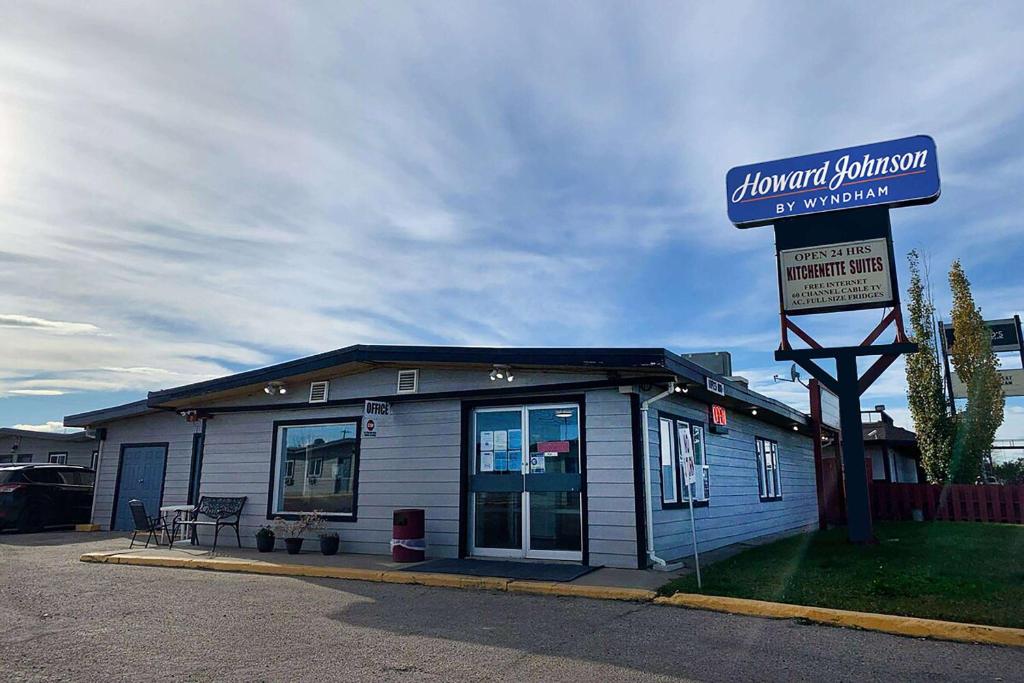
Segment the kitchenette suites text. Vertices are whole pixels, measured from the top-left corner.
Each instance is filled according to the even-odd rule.
[[[784,307],[789,312],[838,306],[872,304],[882,305],[892,299],[887,240],[883,239],[861,241],[779,251]]]

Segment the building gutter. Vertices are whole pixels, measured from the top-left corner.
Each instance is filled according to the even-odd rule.
[[[107,434],[106,429],[97,430],[97,455],[94,473],[93,488],[93,492],[89,522],[92,524],[96,524],[96,510],[97,500],[96,491],[99,487],[101,466],[105,442]]]
[[[650,463],[649,425],[648,417],[650,405],[674,393],[676,388],[676,381],[672,380],[666,390],[648,399],[642,401],[640,406],[643,453],[644,495],[646,510],[646,542],[647,558],[659,567],[667,567],[668,563],[656,555],[654,545],[653,503],[651,490],[652,482]]]

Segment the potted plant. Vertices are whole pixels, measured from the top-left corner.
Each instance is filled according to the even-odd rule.
[[[270,552],[274,550],[274,548],[276,537],[274,530],[269,526],[261,526],[255,535],[256,539],[256,544],[258,552]]]
[[[321,532],[319,536],[320,544],[320,548],[323,555],[328,556],[334,555],[338,552],[340,540],[338,532],[333,531]]]
[[[286,549],[289,554],[298,554],[301,550],[303,542],[302,534],[307,530],[308,522],[306,515],[300,515],[296,520],[286,520],[279,517],[274,520],[274,526],[278,534],[284,538]]]
[[[325,530],[326,526],[326,521],[321,511],[316,510],[311,513],[304,515],[306,522],[306,529],[309,531],[315,531],[319,532],[320,549],[323,555],[327,556],[334,555],[338,552],[340,540],[338,532]]]

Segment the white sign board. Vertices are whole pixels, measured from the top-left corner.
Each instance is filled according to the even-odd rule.
[[[1019,396],[1024,396],[1024,369],[1011,369],[1009,370],[1000,370],[999,375],[1001,376],[1004,395],[1008,397]],[[952,384],[954,397],[959,398],[967,398],[967,386],[962,382],[955,372],[952,372]]]
[[[820,385],[821,423],[837,430],[840,430],[840,413],[838,396]]]
[[[390,403],[381,401],[374,401],[368,400],[364,402],[363,427],[363,431],[362,435],[365,437],[375,437],[377,434],[377,427],[382,424],[390,424],[392,415],[392,408]]]
[[[780,279],[783,310],[788,313],[794,313],[832,310],[850,306],[882,305],[893,300],[892,277],[887,240],[883,238],[785,250],[779,252]]]
[[[373,419],[379,424],[389,423],[392,415],[392,407],[390,403],[382,401],[376,401],[368,400],[364,402],[364,418]]]
[[[725,387],[724,383],[710,377],[706,377],[706,385],[707,389],[713,393],[723,396],[725,396]]]
[[[680,461],[684,484],[688,486],[694,484],[696,480],[696,470],[694,454],[694,448],[691,434],[687,425],[681,424],[677,430],[680,447]]]

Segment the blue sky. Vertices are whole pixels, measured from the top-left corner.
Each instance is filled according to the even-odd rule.
[[[1024,239],[1021,206],[1024,74],[1019,67],[1024,12],[1020,3],[683,3],[148,3],[6,3],[0,18],[0,424],[47,426],[67,414],[141,398],[146,392],[355,343],[665,346],[680,352],[726,349],[755,387],[804,408],[803,388],[770,381],[789,367],[772,361],[778,330],[772,230],[735,230],[725,216],[724,177],[730,166],[916,134],[931,134],[937,143],[944,193],[935,205],[892,211],[897,261],[913,247],[928,255],[939,309],[949,309],[944,277],[952,258],[962,259],[986,318],[1021,312]],[[819,317],[807,326],[829,342],[857,343],[879,316],[873,313]],[[897,364],[864,399],[865,406],[883,402],[907,425],[902,364]],[[1011,402],[1002,436],[1024,437],[1024,405]]]

